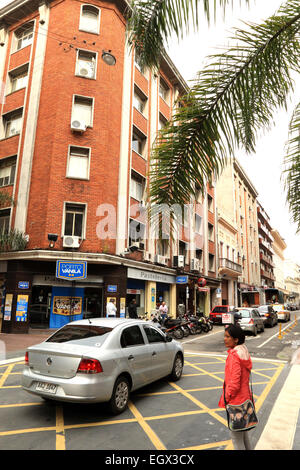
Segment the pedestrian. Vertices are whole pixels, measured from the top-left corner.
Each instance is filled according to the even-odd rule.
[[[138,318],[137,311],[136,299],[132,299],[130,303],[129,302],[128,310],[129,318]]]
[[[159,308],[159,313],[161,317],[163,322],[167,319],[168,315],[168,308],[165,302],[162,302],[162,303]]]
[[[225,375],[223,387],[223,392],[219,402],[218,406],[222,408],[226,408],[225,402],[231,405],[239,405],[243,403],[248,399],[253,400],[252,394],[250,390],[249,378],[252,367],[252,360],[245,344],[245,334],[239,325],[230,324],[225,328],[224,337],[224,341],[225,345],[228,349],[228,354],[225,366]],[[251,446],[249,438],[249,431],[230,431],[232,441],[235,450],[251,450]]]
[[[116,317],[117,309],[115,304],[115,300],[114,298],[110,298],[108,304],[107,302],[106,315],[108,317]]]

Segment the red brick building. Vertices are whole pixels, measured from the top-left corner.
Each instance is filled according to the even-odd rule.
[[[126,45],[126,10],[128,6],[126,1],[34,0],[16,0],[0,10],[0,78],[3,84],[0,131],[0,191],[8,193],[13,201],[2,204],[0,211],[0,233],[1,237],[0,270],[3,285],[2,332],[26,332],[29,326],[59,326],[55,322],[55,310],[59,304],[59,312],[65,322],[73,318],[105,315],[105,306],[108,298],[115,297],[119,315],[123,315],[130,298],[136,297],[140,313],[150,312],[162,298],[169,304],[171,314],[175,315],[179,296],[186,298],[186,286],[177,289],[176,274],[188,272],[190,293],[189,300],[191,309],[205,304],[201,296],[213,298],[212,294],[218,285],[214,227],[215,221],[214,188],[208,188],[209,208],[207,200],[201,201],[188,219],[189,230],[197,233],[192,244],[183,236],[169,246],[150,237],[150,231],[143,213],[147,198],[150,149],[158,130],[170,117],[181,94],[187,91],[188,87],[168,56],[162,57],[160,70],[140,72],[137,56]],[[58,259],[66,264],[86,262],[87,277],[70,280],[58,278],[56,268]],[[207,290],[198,293],[196,283],[200,275],[207,278]]]

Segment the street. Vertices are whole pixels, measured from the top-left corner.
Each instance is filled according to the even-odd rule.
[[[217,407],[222,390],[226,357],[223,341],[224,326],[215,326],[210,333],[183,339],[185,354],[185,364],[183,376],[179,382],[174,383],[164,379],[137,391],[132,394],[129,408],[121,415],[114,417],[109,414],[105,404],[82,405],[51,402],[29,395],[22,390],[20,383],[23,361],[19,361],[0,366],[0,449],[71,450],[81,450],[85,449],[109,451],[114,450],[144,450],[148,451],[169,450],[191,451],[208,449],[215,450],[231,450],[232,446],[227,427],[225,411]],[[295,322],[294,314],[290,323],[281,325],[282,339],[278,339],[279,327],[266,328],[264,333],[255,337],[247,336],[246,343],[253,360],[253,388],[260,425],[251,432],[252,446],[256,445],[288,372],[288,363],[298,344],[300,332],[300,324]],[[296,312],[299,319],[300,312]]]

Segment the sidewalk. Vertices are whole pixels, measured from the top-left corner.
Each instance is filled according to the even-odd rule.
[[[264,429],[254,450],[300,450],[300,348],[295,351],[291,361],[289,373],[281,390],[276,400]],[[30,330],[29,334],[8,334],[0,333],[0,364],[10,363],[14,360],[23,360],[27,347],[43,341],[51,335],[55,330],[51,330]]]

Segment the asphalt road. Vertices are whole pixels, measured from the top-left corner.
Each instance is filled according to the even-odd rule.
[[[184,372],[180,381],[173,383],[166,378],[133,393],[127,411],[116,417],[111,416],[105,404],[87,405],[46,402],[23,391],[20,384],[24,361],[18,361],[0,366],[0,450],[20,450],[24,449],[41,450],[101,450],[109,456],[117,456],[116,451],[132,451],[163,452],[177,450],[186,453],[201,450],[230,450],[232,446],[227,427],[225,412],[217,406],[222,390],[224,375],[224,368],[227,354],[223,342],[224,326],[215,326],[211,333],[184,338],[185,360]],[[255,337],[247,336],[246,343],[253,359],[253,388],[260,425],[251,432],[251,439],[254,448],[259,439],[274,403],[287,376],[289,359],[299,346],[300,336],[300,325],[294,322],[294,311],[290,324],[282,324],[282,339],[278,339],[279,327],[274,327]],[[199,463],[199,454],[195,453],[194,463]]]
[[[260,333],[255,337],[250,334],[246,334],[246,345],[252,357],[261,358],[273,359],[277,360],[290,361],[297,348],[300,348],[300,311],[291,312],[291,321],[286,323],[280,322],[272,328],[266,327],[263,333]],[[194,352],[217,353],[226,354],[226,349],[223,342],[224,326],[220,325],[214,325],[213,330],[206,334],[204,333],[196,337],[190,336],[179,341],[184,344],[185,350]]]

